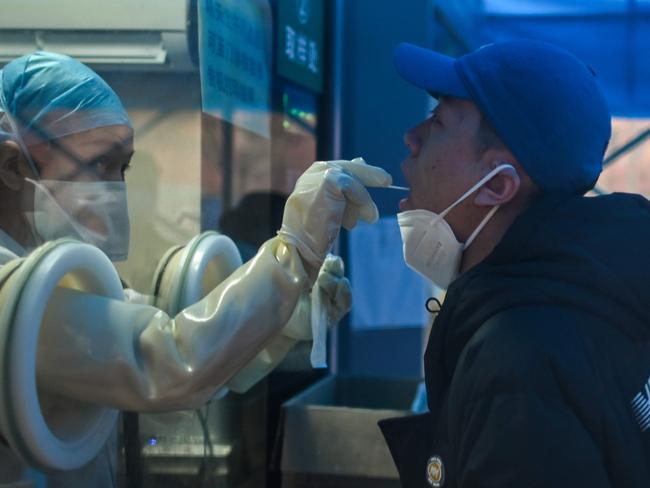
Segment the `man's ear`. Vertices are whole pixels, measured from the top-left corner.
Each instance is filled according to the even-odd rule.
[[[517,194],[521,185],[521,179],[516,170],[514,164],[504,161],[495,160],[491,167],[495,168],[504,164],[509,165],[502,169],[484,185],[477,191],[474,201],[475,205],[493,207],[497,205],[504,205],[513,199]]]
[[[21,169],[25,167],[26,163],[25,157],[17,143],[10,140],[0,142],[0,182],[6,187],[12,190],[17,191],[21,190],[24,183],[24,175]]]

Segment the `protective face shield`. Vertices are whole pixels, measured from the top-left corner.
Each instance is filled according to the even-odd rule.
[[[36,181],[28,178],[25,180],[34,185],[34,205],[33,222],[36,233],[46,242],[63,237],[71,237],[93,245],[99,248],[113,261],[127,260],[130,235],[130,230],[125,183],[111,181],[83,182],[46,180]],[[84,223],[79,216],[90,215],[94,222],[94,227],[102,230],[94,230]]]
[[[403,243],[403,255],[408,266],[440,287],[446,289],[458,274],[463,251],[470,245],[498,209],[498,205],[492,208],[464,244],[458,242],[453,231],[444,218],[450,211],[501,171],[507,168],[515,169],[510,164],[503,164],[491,171],[450,206],[439,214],[422,209],[410,210],[396,214]]]

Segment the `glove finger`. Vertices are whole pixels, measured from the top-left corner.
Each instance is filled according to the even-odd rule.
[[[361,183],[351,176],[340,169],[330,168],[326,173],[326,178],[333,189],[334,193],[338,192],[342,193],[346,200],[348,206],[352,205],[359,207],[359,218],[371,223],[378,219],[378,211],[367,190]]]
[[[342,160],[320,161],[315,162],[302,174],[311,174],[324,171],[329,168],[336,167],[353,176],[365,186],[376,187],[382,187],[392,184],[392,176],[382,168],[377,166],[368,165],[363,158],[358,157],[351,160]]]
[[[310,175],[320,173],[325,171],[329,168],[334,164],[334,165],[338,166],[338,161],[333,162],[323,161],[317,161],[312,163],[308,169],[304,171],[302,175]]]
[[[324,173],[325,182],[328,188],[334,195],[341,194],[346,198],[346,200],[359,206],[364,205],[372,201],[370,196],[364,185],[349,174],[337,167],[331,167]]]
[[[322,273],[326,272],[334,275],[340,277],[344,276],[345,267],[343,259],[339,256],[330,253],[327,255],[321,268]]]
[[[338,161],[334,163],[347,173],[352,175],[365,186],[376,187],[384,187],[392,184],[392,176],[382,168],[366,164],[362,158],[356,158],[351,161]]]
[[[316,283],[317,289],[324,293],[327,297],[327,301],[330,302],[335,298],[337,293],[338,283],[341,279],[335,275],[325,272],[319,274],[318,278]]]
[[[346,314],[351,310],[352,302],[351,286],[349,280],[344,277],[338,281],[337,286],[336,293],[331,303],[334,310],[336,310],[337,316],[336,320],[337,322]]]
[[[377,221],[379,217],[378,209],[373,201],[368,204],[363,206],[358,206],[348,203],[345,208],[342,219],[342,226],[348,230],[352,230],[360,219],[371,224]]]
[[[369,223],[373,223],[377,221],[379,217],[379,213],[375,203],[371,201],[367,204],[359,208],[359,219]]]
[[[360,209],[356,206],[351,204],[347,204],[345,208],[342,218],[341,224],[345,229],[350,230],[355,227],[360,215]]]

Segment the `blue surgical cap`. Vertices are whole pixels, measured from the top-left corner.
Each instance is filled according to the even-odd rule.
[[[66,55],[42,51],[38,51],[12,60],[0,72],[0,108],[11,120],[13,126],[10,134],[0,129],[0,139],[14,138],[19,137],[25,146],[96,128],[112,125],[123,125],[131,127],[129,118],[119,98],[104,80],[88,67]]]

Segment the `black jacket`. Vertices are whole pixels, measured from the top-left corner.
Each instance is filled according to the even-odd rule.
[[[425,372],[430,414],[380,422],[405,488],[426,486],[463,487],[650,487],[650,202],[639,196],[618,194],[601,197],[544,197],[517,219],[489,257],[453,283],[431,333],[425,357]]]

